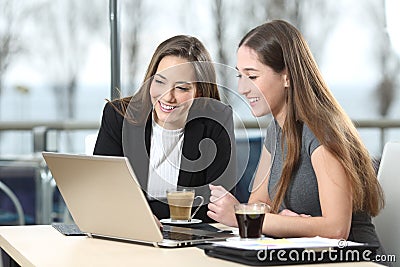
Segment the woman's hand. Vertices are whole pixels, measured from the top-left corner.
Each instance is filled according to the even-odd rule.
[[[303,214],[298,214],[288,209],[285,209],[283,210],[280,212],[279,211],[279,215],[288,216],[297,217],[295,216],[302,217],[306,217],[304,218],[311,217],[311,215]]]
[[[215,186],[210,184],[209,187],[211,191],[210,202],[208,205],[208,210],[207,215],[212,219],[220,223],[230,226],[237,227],[237,223],[234,209],[234,205],[240,202],[229,192],[225,188],[221,186]]]

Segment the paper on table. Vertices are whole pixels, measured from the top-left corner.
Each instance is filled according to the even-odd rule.
[[[333,247],[337,247],[341,248],[349,246],[359,246],[364,244],[344,240],[340,239],[333,239],[318,237],[314,237],[312,238],[284,238],[280,239],[266,238],[252,240],[250,239],[243,240],[237,239],[230,239],[226,241],[218,242],[214,242],[214,245],[227,247],[244,249],[253,250],[272,249],[303,248],[316,248]]]

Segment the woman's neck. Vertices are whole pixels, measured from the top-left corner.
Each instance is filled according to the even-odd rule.
[[[282,128],[283,128],[284,123],[286,118],[287,110],[286,105],[282,107],[278,113],[277,111],[274,115],[274,112],[272,113],[275,119],[278,123],[281,129]]]
[[[164,122],[162,121],[160,122],[155,112],[153,112],[153,121],[159,126],[167,130],[176,130],[184,128],[187,118],[188,117],[182,117],[182,119],[175,121],[171,122]]]

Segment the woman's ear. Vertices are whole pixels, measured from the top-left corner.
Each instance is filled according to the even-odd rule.
[[[285,70],[283,74],[284,83],[284,87],[286,88],[290,87],[290,81],[289,76],[287,72],[287,70]]]

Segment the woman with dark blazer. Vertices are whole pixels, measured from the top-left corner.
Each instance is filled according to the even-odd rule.
[[[195,217],[205,222],[213,221],[206,215],[210,193],[208,184],[223,185],[233,192],[236,181],[236,157],[232,110],[229,106],[221,103],[215,77],[215,71],[209,54],[201,42],[194,37],[179,35],[166,40],[158,46],[148,67],[143,84],[136,95],[108,102],[105,106],[101,125],[93,154],[101,155],[124,156],[128,157],[139,182],[146,195],[151,208],[158,219],[169,218],[169,209],[166,203],[166,190],[178,187],[195,189],[197,195],[203,195],[205,202]]]

